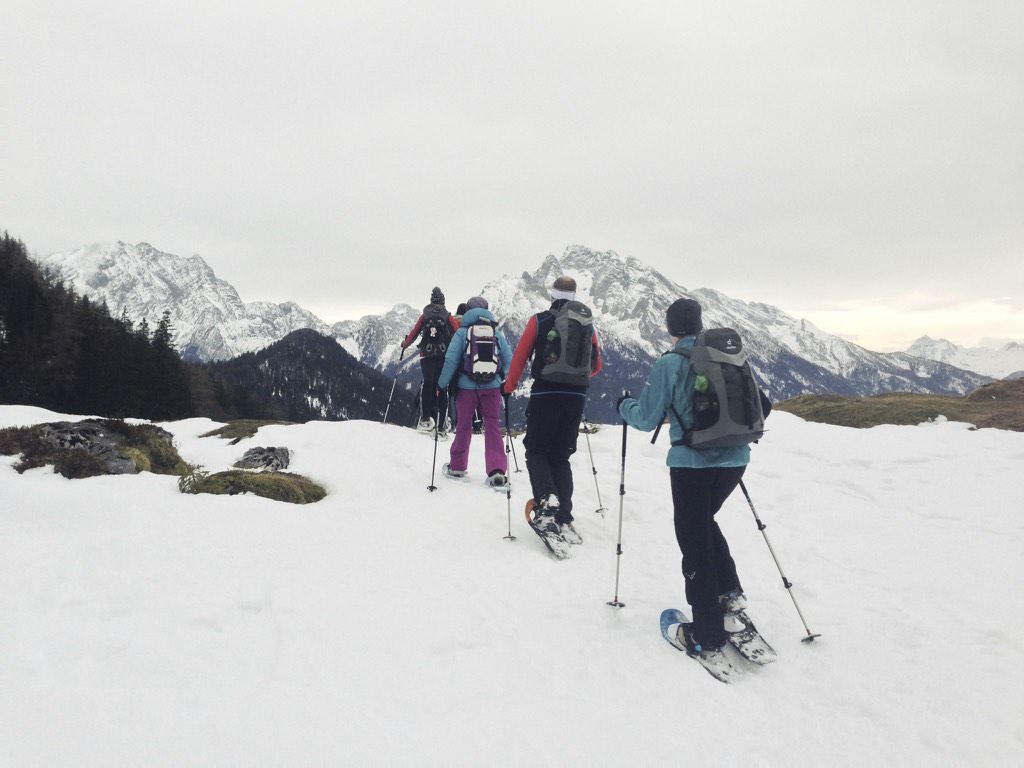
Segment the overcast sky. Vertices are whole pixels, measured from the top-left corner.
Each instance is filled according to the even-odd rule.
[[[574,243],[635,256],[687,288],[710,287],[744,300],[765,301],[878,351],[902,348],[924,333],[971,345],[983,337],[1024,337],[1024,2],[982,0],[738,2],[546,1],[540,2],[295,0],[279,2],[5,0],[0,30],[1,226],[39,253],[62,251],[103,240],[145,241],[164,251],[202,257],[247,300],[294,300],[333,322],[404,303],[423,304],[436,283],[457,303],[497,276],[535,270],[546,256]]]

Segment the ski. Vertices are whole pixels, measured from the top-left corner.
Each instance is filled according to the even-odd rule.
[[[743,657],[752,663],[762,665],[776,661],[777,653],[772,647],[760,634],[752,621],[744,611],[733,614],[726,614],[725,619],[725,629],[729,633],[728,641]]]
[[[560,560],[571,557],[570,546],[560,534],[556,532],[545,531],[539,528],[534,524],[533,515],[533,511],[535,503],[533,499],[528,499],[524,510],[526,521],[530,527],[538,536],[542,541],[553,557]]]
[[[679,610],[670,608],[663,611],[660,618],[661,633],[665,640],[676,649],[684,652],[704,667],[706,671],[718,680],[725,683],[729,683],[741,676],[743,672],[739,667],[735,666],[721,650],[699,654],[694,654],[690,652],[677,636],[677,630],[682,623],[689,623],[689,618]]]

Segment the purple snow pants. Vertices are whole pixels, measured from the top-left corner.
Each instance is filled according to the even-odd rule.
[[[479,410],[484,423],[485,455],[485,464],[488,475],[496,470],[507,473],[507,458],[504,448],[500,424],[502,397],[500,388],[478,390],[460,389],[456,397],[456,408],[457,416],[456,435],[450,450],[450,466],[452,470],[467,470],[470,445],[473,434],[472,429],[474,410]]]

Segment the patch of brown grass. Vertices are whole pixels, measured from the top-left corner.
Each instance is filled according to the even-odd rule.
[[[256,472],[236,470],[208,474],[201,471],[195,471],[178,484],[184,492],[234,495],[245,493],[252,493],[259,496],[289,503],[302,504],[317,502],[326,496],[326,490],[309,479],[297,474],[278,472]]]
[[[1006,380],[987,384],[964,397],[895,393],[866,397],[852,397],[833,395],[805,395],[775,404],[775,409],[792,413],[809,421],[850,427],[865,428],[883,424],[914,425],[942,416],[949,420],[970,423],[979,428],[997,428],[1024,432],[1024,380]]]
[[[243,439],[253,437],[261,427],[271,425],[287,425],[293,422],[265,420],[235,420],[228,423],[219,428],[203,434],[199,437],[219,437],[230,440],[230,444],[235,445]]]
[[[14,469],[20,473],[38,467],[52,465],[55,472],[71,479],[108,474],[104,462],[80,448],[59,448],[42,439],[41,432],[43,425],[0,429],[0,455],[21,455]],[[134,460],[139,470],[171,475],[183,473],[187,467],[170,440],[170,436],[159,428],[149,424],[135,425],[119,420],[98,420],[106,428],[125,438],[119,453]]]

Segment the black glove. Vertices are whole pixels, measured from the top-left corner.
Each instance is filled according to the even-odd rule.
[[[624,394],[618,398],[615,404],[616,413],[619,413],[620,406],[625,400],[629,399],[629,394]]]

